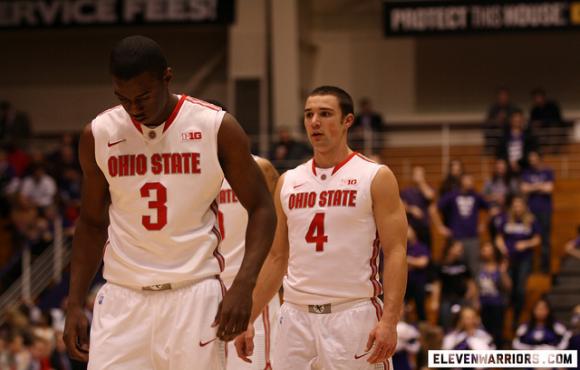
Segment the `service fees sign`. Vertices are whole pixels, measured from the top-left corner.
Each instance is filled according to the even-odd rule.
[[[149,24],[198,23],[205,24],[209,23],[224,24],[232,23],[234,18],[234,0],[0,0],[0,28],[17,28],[52,27],[94,25],[122,25]]]
[[[490,0],[486,1],[422,1],[418,2],[406,1],[384,1],[384,32],[386,36],[434,34],[447,33],[447,34],[458,33],[503,31],[566,29],[580,29],[580,1],[539,1],[535,0],[521,1],[504,1]]]

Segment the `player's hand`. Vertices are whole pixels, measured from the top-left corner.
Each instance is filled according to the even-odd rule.
[[[223,341],[231,341],[247,329],[251,313],[252,305],[252,289],[245,289],[235,284],[228,290],[219,306],[213,326],[218,326],[217,333],[217,337]]]
[[[71,358],[86,362],[88,361],[89,347],[89,323],[82,307],[78,306],[69,306],[67,310],[64,334],[63,336],[68,352]]]
[[[370,333],[368,339],[365,351],[370,351],[374,346],[374,349],[367,361],[370,363],[379,363],[385,361],[392,356],[396,348],[397,340],[396,326],[389,325],[382,321],[379,321],[375,327]]]
[[[248,357],[253,355],[254,345],[253,339],[255,334],[254,328],[252,323],[250,323],[246,331],[237,337],[234,342],[235,347],[239,358],[248,363],[252,363],[251,359]]]

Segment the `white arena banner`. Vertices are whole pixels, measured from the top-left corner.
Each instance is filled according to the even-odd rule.
[[[234,19],[234,0],[16,0],[0,0],[0,29],[44,28],[77,26],[165,24],[231,24]]]
[[[576,368],[578,363],[577,351],[573,350],[428,350],[428,364],[429,368],[549,368]]]

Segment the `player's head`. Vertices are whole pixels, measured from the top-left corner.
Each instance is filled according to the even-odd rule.
[[[328,151],[342,145],[346,146],[347,131],[352,125],[354,121],[354,111],[352,99],[348,93],[342,89],[334,86],[322,86],[313,90],[309,95],[306,101],[304,111],[304,123],[309,139],[315,150],[323,152]]]
[[[114,92],[127,112],[138,122],[151,125],[159,124],[164,120],[162,116],[169,101],[170,96],[168,86],[172,76],[172,72],[159,45],[153,40],[143,36],[128,36],[116,44],[110,55],[109,68],[113,81]]]

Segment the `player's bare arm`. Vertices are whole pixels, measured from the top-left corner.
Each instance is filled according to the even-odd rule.
[[[243,130],[233,116],[226,114],[223,119],[218,135],[218,153],[222,169],[227,179],[240,202],[248,212],[248,224],[246,232],[245,253],[239,272],[223,300],[217,317],[219,324],[217,335],[222,340],[230,340],[246,330],[250,317],[252,306],[252,292],[256,283],[260,270],[269,251],[273,239],[276,222],[275,213],[271,195],[261,171],[250,153],[248,140]]]
[[[71,267],[71,277],[64,337],[70,356],[76,359],[87,361],[89,346],[89,324],[84,312],[86,296],[90,285],[102,261],[103,251],[107,238],[109,195],[106,179],[98,167],[95,159],[94,140],[90,124],[85,127],[81,136],[79,146],[79,159],[83,173],[82,204],[80,216],[74,233]]]
[[[277,223],[273,245],[261,271],[253,295],[254,305],[252,309],[251,324],[256,319],[271,299],[276,295],[280,288],[287,269],[289,257],[289,247],[287,223],[286,216],[283,211],[280,196],[281,189],[284,182],[284,175],[282,175],[279,180],[274,193],[274,201],[276,209]],[[252,362],[247,358],[253,353],[253,333],[251,327],[249,332],[239,336],[235,342],[236,349],[240,358],[247,362]]]
[[[384,256],[384,313],[376,327],[370,332],[366,350],[371,350],[374,344],[374,349],[367,362],[375,363],[384,361],[394,353],[397,341],[396,327],[401,310],[406,287],[407,273],[406,253],[407,235],[407,221],[403,204],[400,199],[398,186],[395,176],[387,167],[382,167],[374,178],[371,188],[373,203],[373,211]]]
[[[278,172],[269,160],[257,156],[256,161],[262,172],[266,181],[269,191],[273,196],[276,188],[276,185],[280,176]]]

